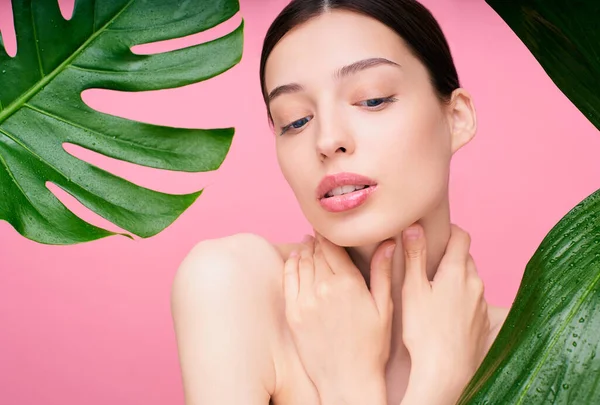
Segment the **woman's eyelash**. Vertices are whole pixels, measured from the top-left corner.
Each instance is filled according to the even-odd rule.
[[[283,127],[280,133],[280,136],[284,134],[289,130],[293,128],[295,129],[299,129],[312,119],[312,116],[307,116],[293,122]],[[374,105],[366,105],[366,107],[377,107],[383,104],[390,103],[397,101],[397,99],[393,97],[385,97],[381,98],[377,98],[369,99],[359,102],[361,103],[378,102],[378,104]]]
[[[389,97],[377,98],[369,99],[362,101],[358,104],[371,102],[373,101],[380,102],[379,104],[375,105],[366,105],[366,107],[377,107],[380,105],[387,103],[391,103],[397,101],[397,99],[393,97]]]
[[[286,132],[293,127],[296,129],[298,129],[306,123],[312,119],[312,116],[307,116],[293,122],[283,127],[280,133],[280,135],[282,135]],[[303,123],[299,127],[295,126],[296,125],[300,125],[299,123]]]

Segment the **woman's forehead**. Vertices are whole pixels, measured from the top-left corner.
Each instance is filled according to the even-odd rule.
[[[265,68],[265,83],[268,92],[280,85],[318,78],[324,80],[332,78],[339,69],[361,60],[376,58],[383,58],[400,65],[405,64],[410,57],[408,50],[404,42],[393,30],[374,19],[357,13],[336,10],[316,17],[307,22],[296,27],[285,35],[274,48],[267,61]]]

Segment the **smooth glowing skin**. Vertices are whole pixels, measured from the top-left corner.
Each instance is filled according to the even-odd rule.
[[[277,155],[281,170],[296,196],[303,212],[316,231],[335,244],[345,247],[367,280],[370,260],[378,244],[392,237],[397,243],[392,295],[394,299],[393,335],[388,374],[388,398],[402,399],[411,365],[401,338],[402,318],[400,306],[403,275],[401,231],[417,221],[423,226],[427,240],[427,274],[432,279],[446,247],[451,231],[448,198],[448,182],[450,161],[454,153],[472,139],[476,131],[476,117],[470,95],[462,89],[455,91],[449,104],[444,104],[436,97],[425,68],[411,53],[395,32],[373,19],[345,11],[332,11],[313,19],[289,32],[276,46],[267,61],[266,72],[267,94],[280,86],[297,83],[293,92],[281,92],[270,104],[275,129]],[[187,403],[208,405],[224,403],[267,404],[271,396],[276,404],[318,404],[318,396],[298,357],[285,320],[282,286],[283,265],[294,245],[273,246],[259,237],[245,234],[199,243],[183,262],[173,284],[172,307]],[[354,172],[374,179],[379,187],[361,207],[344,213],[331,213],[324,210],[316,199],[315,191],[323,176],[340,172]],[[380,64],[334,76],[341,68],[369,58],[384,58],[398,65]],[[506,310],[490,307],[490,346],[506,315]],[[300,128],[289,130],[280,136],[281,128],[293,122]],[[394,102],[366,101],[394,97]]]
[[[268,93],[281,84],[297,83],[304,87],[304,91],[279,95],[270,104],[277,136],[283,126],[305,117],[313,118],[300,129],[290,130],[276,139],[277,155],[281,170],[294,192],[305,215],[318,232],[339,246],[362,246],[376,243],[393,236],[419,219],[447,204],[447,190],[450,160],[453,152],[471,139],[475,130],[475,117],[467,93],[456,93],[454,108],[443,106],[435,95],[425,68],[408,50],[401,38],[378,21],[354,13],[336,11],[322,16],[289,33],[274,49],[268,61],[266,71],[266,85]],[[379,186],[366,205],[353,212],[333,215],[323,210],[315,199],[315,189],[323,176],[345,171],[358,173],[376,180]],[[385,58],[401,66],[381,64],[334,80],[333,73],[342,67],[368,58]],[[367,107],[367,100],[394,97],[397,101]]]

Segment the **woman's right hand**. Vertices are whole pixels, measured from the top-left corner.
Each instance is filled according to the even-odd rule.
[[[487,306],[484,296],[484,285],[478,274],[474,261],[469,252],[470,240],[469,234],[452,224],[450,239],[433,281],[428,280],[426,270],[426,246],[423,228],[418,224],[414,224],[403,232],[403,239],[405,262],[405,278],[402,289],[402,336],[411,358],[411,372],[404,404],[412,403],[409,398],[419,399],[415,403],[423,403],[423,395],[427,396],[429,404],[454,404],[479,366],[487,351],[486,342],[490,328]]]

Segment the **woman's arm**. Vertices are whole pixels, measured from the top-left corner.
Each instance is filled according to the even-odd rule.
[[[222,239],[200,242],[188,255],[179,268],[172,285],[171,307],[177,341],[186,405],[210,405],[233,404],[264,405],[268,404],[275,380],[268,342],[265,336],[272,330],[268,323],[269,309],[268,294],[260,289],[266,284],[259,275],[264,273],[264,269],[257,269],[263,261],[258,255],[265,250],[254,235],[241,234]]]

